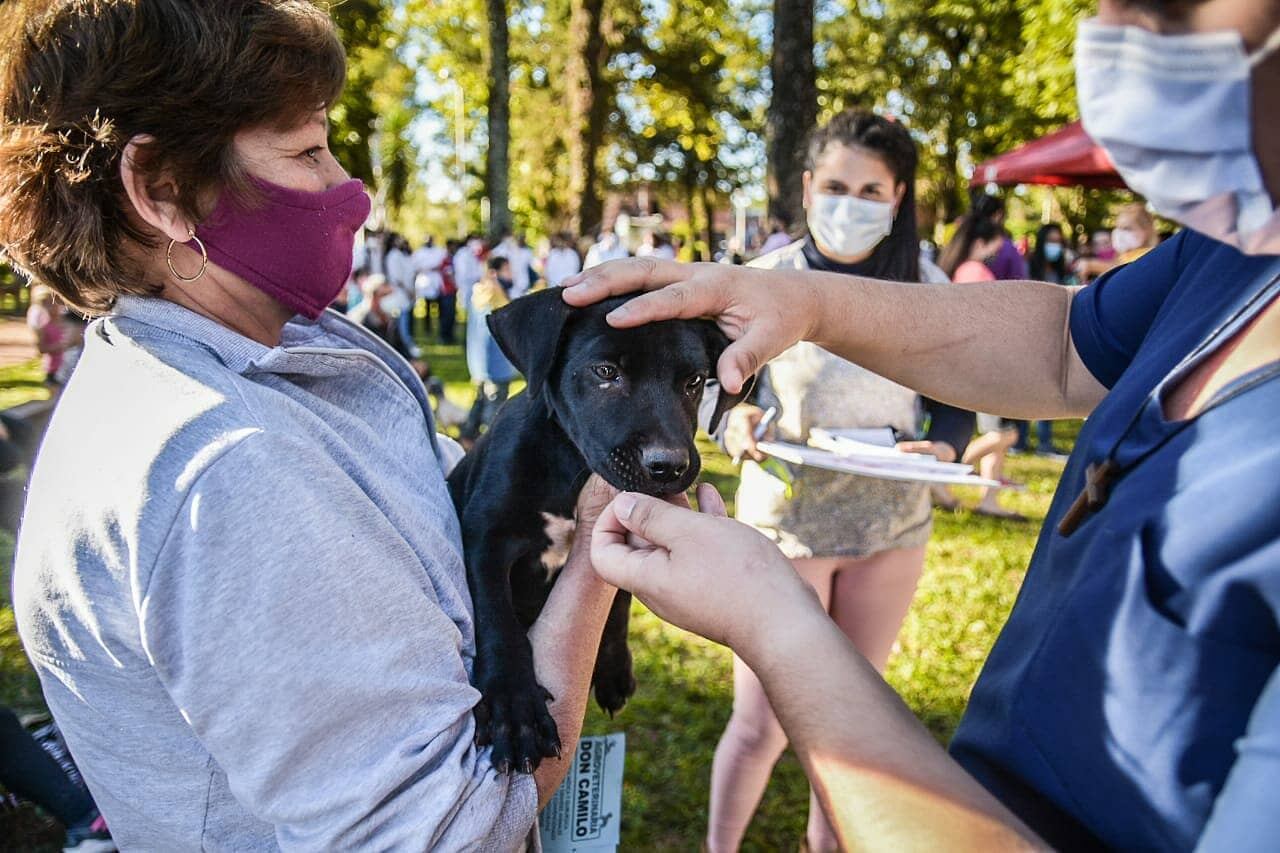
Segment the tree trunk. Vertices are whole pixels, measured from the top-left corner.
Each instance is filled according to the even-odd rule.
[[[714,191],[709,187],[709,177],[704,181],[701,191],[703,212],[705,217],[705,233],[707,248],[706,260],[715,260],[715,218]]]
[[[944,148],[939,157],[943,166],[938,182],[939,198],[942,204],[944,223],[950,223],[964,213],[967,207],[962,189],[965,181],[960,173],[958,158],[956,122],[949,120],[946,123],[947,130]]]
[[[774,0],[774,23],[771,67],[772,95],[768,111],[766,132],[767,166],[766,182],[769,199],[769,213],[791,227],[803,221],[802,186],[805,146],[817,119],[817,91],[814,58],[814,0]]]
[[[696,188],[693,179],[687,172],[684,174],[681,188],[684,192],[689,234],[688,245],[689,260],[702,260],[697,248],[698,240],[698,234],[695,207]]]
[[[600,227],[603,211],[598,178],[598,153],[602,142],[609,105],[601,75],[609,57],[603,30],[604,0],[572,0],[570,22],[570,54],[566,70],[566,88],[569,100],[569,127],[567,144],[570,165],[569,183],[570,229],[580,237]]]
[[[510,81],[508,20],[506,0],[486,0],[489,32],[488,109],[488,147],[486,157],[485,189],[490,205],[489,235],[492,240],[511,228],[509,203]]]

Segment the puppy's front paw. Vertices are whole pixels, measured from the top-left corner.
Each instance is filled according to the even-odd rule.
[[[601,649],[593,675],[593,686],[596,700],[600,707],[612,717],[623,708],[630,697],[635,693],[637,685],[633,673],[631,656],[628,648],[624,644],[617,648],[606,646]]]
[[[491,762],[500,773],[521,772],[531,774],[545,757],[560,757],[561,749],[557,726],[546,705],[554,697],[533,680],[531,689],[511,681],[495,679],[488,686],[481,686],[482,699],[475,709],[476,725],[476,744],[491,747]]]

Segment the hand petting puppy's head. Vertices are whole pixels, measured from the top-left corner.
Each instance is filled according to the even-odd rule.
[[[558,288],[521,297],[488,317],[489,326],[502,350],[526,378],[529,394],[542,395],[556,418],[585,459],[589,467],[616,488],[663,496],[689,489],[700,471],[700,461],[694,441],[698,410],[708,379],[713,379],[717,360],[730,341],[711,320],[663,321],[632,329],[616,329],[606,324],[605,315],[631,297],[617,297],[580,310],[564,304]],[[721,387],[709,429],[714,431],[724,413],[748,394],[750,383],[738,394],[726,394]]]

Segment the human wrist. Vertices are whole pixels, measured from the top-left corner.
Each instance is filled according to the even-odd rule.
[[[577,536],[564,566],[561,570],[560,582],[570,582],[581,586],[584,594],[593,595],[606,595],[611,598],[617,587],[606,580],[595,570],[591,562],[590,535],[590,528],[584,531],[583,525],[579,523]]]
[[[726,637],[726,644],[753,669],[770,666],[774,661],[789,659],[795,646],[802,648],[808,645],[807,637],[828,618],[815,592],[792,571],[784,584],[761,590],[757,598],[759,605],[743,616],[738,629]]]
[[[853,296],[849,288],[856,279],[850,276],[808,271],[793,273],[796,286],[788,291],[795,293],[805,320],[801,340],[822,345],[841,336],[840,320],[850,313]]]

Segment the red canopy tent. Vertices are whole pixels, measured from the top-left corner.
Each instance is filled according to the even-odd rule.
[[[1126,188],[1125,184],[1115,169],[1105,151],[1086,134],[1078,120],[1042,138],[977,165],[971,180],[971,187],[992,183],[1001,185],[1032,184],[1097,188]]]

